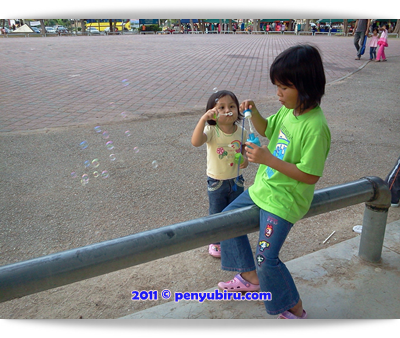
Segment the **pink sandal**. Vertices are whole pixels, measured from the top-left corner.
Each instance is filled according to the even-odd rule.
[[[223,291],[225,290],[229,292],[245,292],[258,291],[260,290],[260,286],[256,284],[253,284],[249,282],[242,278],[240,274],[237,274],[234,278],[234,279],[228,282],[222,282],[218,283],[218,287]]]
[[[295,315],[289,311],[285,311],[276,318],[279,319],[306,319],[307,317],[307,313],[304,309],[301,317],[299,317]]]
[[[209,247],[209,254],[214,257],[219,258],[221,257],[221,249],[220,244],[210,244]]]

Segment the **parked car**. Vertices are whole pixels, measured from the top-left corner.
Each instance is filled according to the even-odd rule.
[[[53,28],[55,28],[56,33],[68,33],[68,31],[65,27],[60,25],[57,25]]]
[[[36,33],[40,34],[41,31],[39,31],[41,30],[36,27],[31,27],[32,30]]]
[[[47,33],[56,33],[56,30],[52,27],[45,27],[46,34]]]
[[[88,27],[86,31],[91,34],[100,34],[100,32],[97,28],[93,27]]]

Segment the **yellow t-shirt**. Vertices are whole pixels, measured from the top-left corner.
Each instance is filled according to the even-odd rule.
[[[242,170],[240,169],[238,174],[238,165],[234,161],[236,153],[240,153],[242,141],[246,143],[247,135],[247,131],[238,125],[235,132],[232,134],[225,134],[216,126],[207,125],[204,130],[204,132],[207,136],[207,176],[220,180],[225,180],[234,178],[241,174]],[[241,134],[243,129],[243,135]]]

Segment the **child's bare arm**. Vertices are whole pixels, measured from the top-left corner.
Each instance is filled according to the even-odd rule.
[[[319,181],[319,176],[308,174],[298,169],[296,165],[291,163],[286,162],[272,155],[267,146],[258,147],[254,144],[250,142],[246,142],[246,154],[249,161],[250,162],[267,165],[271,168],[276,170],[289,177],[298,181],[308,184],[315,184]]]
[[[192,135],[191,142],[193,146],[198,147],[202,145],[207,141],[207,137],[205,133],[204,132],[205,125],[208,119],[209,120],[215,120],[217,112],[216,112],[214,108],[209,110],[200,118],[200,119],[195,128]]]

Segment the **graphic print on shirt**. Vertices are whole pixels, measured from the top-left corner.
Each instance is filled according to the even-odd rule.
[[[281,129],[279,135],[278,139],[275,150],[274,149],[273,156],[274,156],[281,160],[283,160],[286,150],[290,143],[290,142],[284,133],[283,133]],[[266,168],[266,173],[269,179],[270,178],[271,178],[273,174],[277,171],[269,167]]]
[[[223,160],[225,159],[228,163],[228,165],[233,166],[234,164],[235,155],[236,153],[240,153],[241,147],[241,143],[239,140],[235,140],[230,143],[228,146],[218,145],[216,151],[218,155],[219,159]]]

